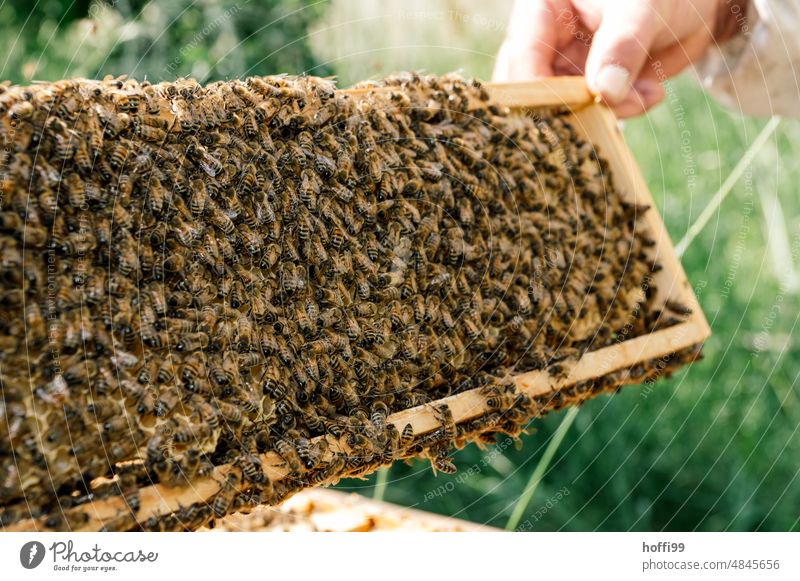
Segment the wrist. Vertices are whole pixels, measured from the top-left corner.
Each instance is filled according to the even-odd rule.
[[[719,0],[716,13],[713,34],[714,41],[719,44],[724,43],[734,37],[749,30],[747,16],[750,0]]]

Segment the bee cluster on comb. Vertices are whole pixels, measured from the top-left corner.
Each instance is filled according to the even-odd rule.
[[[504,433],[515,435],[532,418],[631,379],[620,374],[581,384],[544,400],[517,392],[511,374],[540,368],[560,377],[585,352],[677,322],[688,313],[668,302],[667,313],[653,306],[653,242],[639,224],[643,208],[626,202],[613,187],[607,164],[558,111],[518,117],[492,104],[482,85],[457,78],[403,74],[365,86],[359,99],[318,78],[263,77],[201,86],[190,79],[156,85],[124,79],[78,80],[0,88],[0,380],[0,526],[35,517],[52,529],[80,529],[89,515],[80,508],[103,498],[121,497],[127,508],[107,529],[195,529],[229,513],[260,504],[276,504],[296,490],[368,472],[399,458],[427,455],[435,470],[452,473],[451,446]],[[213,474],[220,465],[228,468],[213,499],[141,522],[139,492],[154,483],[176,488]],[[432,405],[442,427],[422,437],[386,420],[397,411]],[[491,413],[459,424],[442,397],[478,389]],[[287,478],[271,482],[260,460],[272,452],[286,465]],[[695,349],[671,359],[668,368],[695,356]],[[638,381],[654,371],[654,362],[635,371]]]

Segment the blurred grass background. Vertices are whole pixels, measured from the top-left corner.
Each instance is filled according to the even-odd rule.
[[[612,397],[601,396],[581,407],[518,522],[521,530],[798,530],[800,517],[800,399],[797,387],[800,347],[794,333],[798,318],[800,278],[800,164],[800,126],[785,120],[681,259],[714,330],[703,361],[648,390],[631,387]],[[404,69],[459,72],[488,79],[495,52],[504,33],[510,1],[486,3],[475,0],[338,0],[317,2],[209,0],[128,1],[66,0],[7,0],[0,4],[0,53],[4,55],[1,76],[16,82],[123,73],[156,81],[189,74],[203,81],[277,72],[337,75],[342,85]],[[766,122],[726,112],[685,77],[668,84],[668,100],[645,117],[625,123],[624,132],[642,168],[674,242],[681,240]],[[503,528],[565,414],[561,412],[536,423],[520,449],[508,440],[484,451],[471,446],[455,454],[458,474],[434,478],[425,462],[394,465],[376,490],[375,478],[341,483],[341,487],[407,505]]]

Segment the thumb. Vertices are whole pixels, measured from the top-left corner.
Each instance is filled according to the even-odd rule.
[[[516,0],[510,18],[507,37],[499,50],[492,80],[501,82],[516,81],[552,76],[553,72],[552,64],[555,57],[557,39],[555,22],[556,16],[551,2],[544,0]]]
[[[633,83],[638,76],[647,59],[661,22],[659,15],[650,1],[640,0],[615,0],[606,4],[606,8],[599,26],[594,36],[586,64],[586,76],[589,89],[613,104],[623,101],[630,91]]]

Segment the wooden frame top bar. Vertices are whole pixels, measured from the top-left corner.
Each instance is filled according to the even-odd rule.
[[[566,77],[557,77],[518,83],[487,83],[483,85],[488,92],[492,101],[499,105],[514,109],[523,109],[543,107],[562,106],[577,109],[594,101],[594,97],[589,90],[583,77],[568,76]],[[342,90],[353,97],[360,97],[376,91],[398,89],[390,85],[389,87],[361,87]]]

